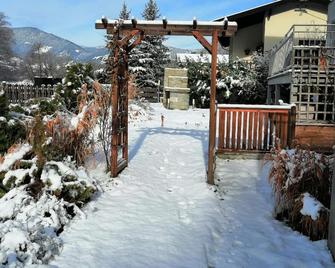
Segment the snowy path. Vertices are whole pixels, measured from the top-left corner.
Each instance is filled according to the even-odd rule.
[[[294,232],[271,218],[271,206],[269,188],[265,182],[260,183],[256,161],[226,162],[218,168],[219,176],[224,172],[224,186],[227,191],[222,202],[205,183],[205,158],[207,147],[207,111],[167,111],[155,105],[155,113],[152,121],[141,122],[131,126],[130,139],[130,160],[129,168],[125,170],[113,186],[107,187],[104,193],[86,208],[87,218],[74,221],[63,233],[64,247],[61,255],[51,264],[61,267],[138,267],[266,267],[270,264],[276,267],[321,267],[322,260],[326,268],[330,263],[330,255],[324,248],[324,242],[312,243],[302,236]],[[160,113],[165,114],[165,128],[160,127]],[[95,169],[92,173],[97,179],[103,172]]]

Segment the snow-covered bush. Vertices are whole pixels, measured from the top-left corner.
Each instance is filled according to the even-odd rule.
[[[6,97],[4,91],[0,91],[0,155],[6,152],[9,147],[14,143],[26,137],[26,131],[24,123],[20,120],[11,116],[10,115],[10,111]]]
[[[64,103],[65,107],[71,112],[75,112],[78,106],[77,99],[81,92],[81,88],[83,84],[89,84],[87,79],[94,77],[93,72],[93,68],[91,64],[73,63],[69,63],[66,67],[66,74],[62,82],[62,85],[58,85],[56,90],[61,99]],[[89,90],[90,92],[90,87]]]
[[[73,217],[82,214],[79,208],[89,201],[96,189],[95,182],[89,176],[83,167],[77,167],[74,162],[65,159],[61,161],[46,161],[43,166],[39,167],[38,160],[33,151],[33,147],[28,144],[22,144],[14,147],[9,153],[5,155],[0,164],[0,192],[3,196],[0,200],[0,267],[21,267],[27,264],[45,264],[55,255],[59,253],[62,246],[62,241],[58,236]]]
[[[222,103],[265,104],[266,97],[266,93],[268,69],[268,61],[267,57],[259,54],[253,54],[250,62],[239,59],[228,63],[218,63],[217,72],[217,100]],[[189,58],[185,63],[181,63],[180,67],[188,68],[189,86],[191,90],[190,95],[190,100],[194,99],[197,107],[209,107],[210,89],[210,62],[197,62]]]
[[[278,148],[273,151],[273,161],[269,176],[269,179],[272,185],[275,198],[275,205],[274,214],[276,218],[285,222],[294,229],[308,236],[313,240],[325,239],[327,237],[329,212],[331,192],[331,177],[333,157],[329,157],[312,151],[304,150],[298,148],[288,151]]]

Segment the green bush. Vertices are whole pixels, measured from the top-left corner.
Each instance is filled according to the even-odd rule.
[[[217,69],[217,95],[216,97],[219,103],[232,103],[255,104],[265,104],[266,99],[268,68],[268,58],[259,54],[254,54],[249,62],[240,59],[227,63],[219,63]],[[194,99],[197,107],[205,108],[209,107],[210,91],[210,62],[197,62],[193,60],[189,60],[185,63],[181,63],[179,67],[187,68],[188,72],[190,92],[190,102]]]
[[[88,77],[93,77],[93,68],[91,64],[75,63],[77,64],[69,64],[66,68],[66,74],[63,81],[63,85],[57,85],[56,92],[59,96],[63,102],[65,106],[69,111],[76,112],[77,110],[77,100],[79,93],[80,95],[82,85],[86,83]]]

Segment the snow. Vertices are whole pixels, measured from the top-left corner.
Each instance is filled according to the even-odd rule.
[[[202,62],[204,63],[209,62],[207,63],[211,62],[211,55],[209,54],[204,54],[186,53],[177,53],[177,61],[182,62],[192,61],[197,62]],[[227,63],[229,60],[229,56],[227,55],[219,55],[221,54],[217,55],[217,61],[220,63]]]
[[[323,206],[319,201],[314,198],[308,193],[304,193],[302,203],[303,201],[303,207],[300,211],[301,214],[303,215],[310,216],[314,221],[318,219],[320,210]]]
[[[27,154],[32,148],[32,146],[28,144],[23,144],[19,146],[13,151],[13,152],[6,155],[5,154],[4,160],[1,164],[0,162],[0,172],[2,171],[6,171],[18,160],[22,159],[26,153]]]
[[[52,48],[51,46],[44,46],[40,48],[37,52],[37,53],[42,54],[44,54],[50,51]]]
[[[85,115],[86,109],[87,111],[87,106],[85,106],[81,109],[83,110],[77,115],[72,117],[71,120],[71,127],[72,129],[76,129],[79,123],[83,118]]]
[[[51,168],[50,169],[44,168],[42,173],[41,176],[41,181],[49,186],[50,184],[49,189],[53,191],[60,190],[61,190],[62,186],[62,178],[59,174],[55,169]]]
[[[2,241],[1,244],[2,248],[12,250],[14,250],[26,244],[28,240],[25,233],[22,231],[16,228],[15,228],[10,231],[4,235],[1,241]]]
[[[64,245],[62,252],[51,264],[57,267],[72,267],[74,263],[79,267],[270,267],[335,267],[325,241],[313,242],[273,218],[273,200],[271,187],[267,180],[269,166],[262,167],[259,160],[237,160],[231,161],[217,160],[217,177],[220,181],[217,188],[206,185],[206,163],[208,127],[208,110],[170,111],[156,104],[151,112],[150,120],[134,121],[130,122],[129,141],[129,165],[117,179],[111,179],[104,174],[103,155],[101,151],[96,152],[96,162],[92,161],[90,175],[100,182],[104,190],[98,198],[87,206],[85,210],[86,218],[76,218],[61,235]],[[161,127],[161,115],[164,115],[164,127]]]

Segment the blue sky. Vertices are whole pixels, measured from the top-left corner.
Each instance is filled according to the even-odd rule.
[[[4,12],[7,16],[9,21],[13,27],[31,26],[59,36],[84,46],[104,46],[104,30],[94,30],[94,21],[104,15],[110,18],[117,18],[123,0],[0,0],[0,12]],[[210,20],[260,5],[272,1],[270,0],[157,0],[161,15],[173,20],[191,20],[194,16],[199,20]],[[200,46],[190,37],[171,37],[166,42],[168,45],[185,48],[194,48]],[[141,18],[141,13],[147,0],[126,0],[126,3],[131,10],[134,17]]]

